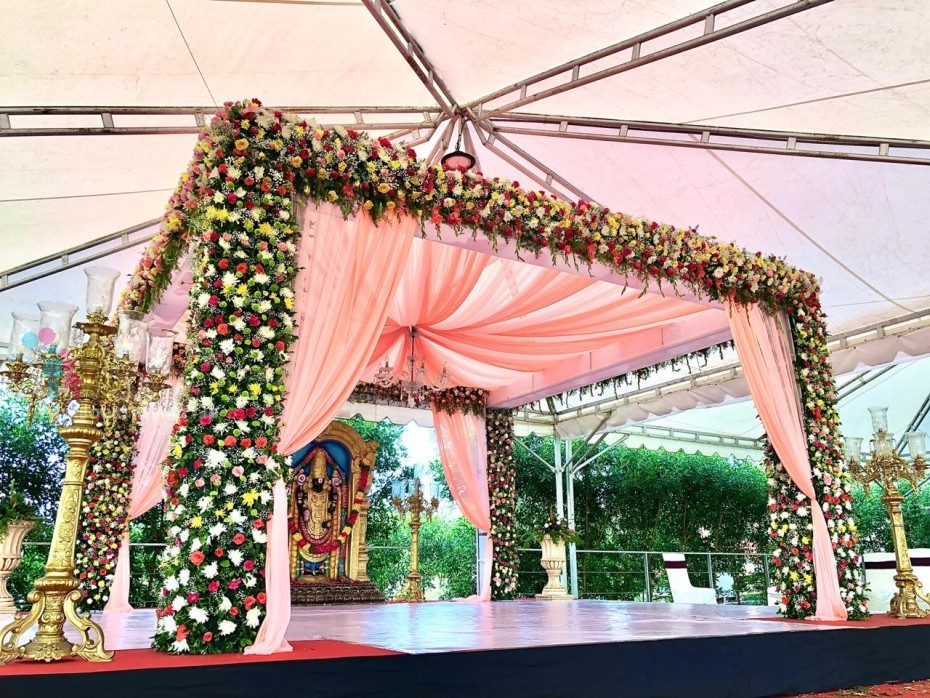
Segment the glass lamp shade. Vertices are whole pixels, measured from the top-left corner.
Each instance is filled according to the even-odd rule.
[[[143,321],[141,313],[134,311],[121,311],[118,316],[118,329],[114,341],[114,352],[118,358],[128,359],[133,363],[137,364],[141,361],[146,348],[147,334],[147,326]]]
[[[120,275],[119,270],[103,267],[89,267],[84,270],[87,282],[87,289],[85,309],[88,316],[92,314],[109,315],[112,305],[115,284]]]
[[[926,454],[926,433],[921,431],[915,431],[913,432],[907,432],[905,435],[908,445],[911,458],[924,458]]]
[[[392,497],[400,499],[405,499],[413,494],[415,485],[413,480],[409,479],[397,479],[392,482]]]
[[[78,306],[60,302],[45,301],[37,304],[41,312],[39,324],[40,329],[38,335],[41,344],[60,350],[69,347],[72,321],[75,314],[78,310]]]
[[[151,375],[166,375],[170,372],[172,361],[174,340],[177,334],[171,330],[151,329],[148,336],[148,347],[146,355],[146,372]]]
[[[858,462],[861,458],[862,443],[863,439],[860,437],[847,437],[845,441],[845,455],[847,462]]]
[[[476,163],[475,157],[465,151],[456,150],[444,155],[441,159],[441,164],[446,169],[453,169],[470,170]]]
[[[878,433],[879,431],[888,432],[888,421],[887,417],[888,407],[870,407],[869,410],[871,417],[873,433]]]
[[[28,316],[13,312],[13,326],[10,338],[7,358],[11,360],[23,360],[29,362],[35,358],[35,350],[39,343],[38,334],[40,327],[40,321],[38,317]]]

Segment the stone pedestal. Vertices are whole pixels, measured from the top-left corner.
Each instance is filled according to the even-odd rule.
[[[541,540],[542,554],[541,564],[548,576],[548,581],[541,594],[536,595],[536,599],[547,600],[571,600],[576,598],[567,593],[561,582],[561,577],[565,564],[566,557],[565,552],[565,543],[561,540],[554,542],[548,534]]]

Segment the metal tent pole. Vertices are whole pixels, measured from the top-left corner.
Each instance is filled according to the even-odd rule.
[[[565,440],[565,470],[566,490],[567,518],[568,524],[571,528],[575,528],[574,473],[574,469],[572,465],[572,440]],[[569,542],[568,569],[571,583],[568,593],[578,596],[577,547],[575,542]]]

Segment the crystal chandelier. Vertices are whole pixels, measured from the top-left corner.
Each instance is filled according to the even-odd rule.
[[[429,382],[424,359],[416,355],[416,341],[419,333],[415,327],[410,327],[411,344],[410,353],[406,359],[406,365],[399,375],[386,359],[384,365],[379,368],[375,375],[375,382],[378,386],[386,388],[396,385],[400,388],[401,394],[406,397],[408,406],[412,408],[425,401],[428,392],[444,390],[450,386],[451,378],[445,366],[435,383]]]

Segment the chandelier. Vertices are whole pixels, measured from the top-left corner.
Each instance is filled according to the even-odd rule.
[[[416,342],[418,335],[417,327],[410,327],[411,346],[410,352],[406,359],[406,365],[399,374],[386,359],[384,365],[379,368],[375,375],[374,381],[379,386],[385,388],[397,385],[401,392],[402,397],[406,397],[408,407],[416,407],[418,403],[426,402],[427,393],[446,389],[450,386],[451,378],[445,366],[435,382],[430,382],[426,371],[425,360],[416,354]]]

